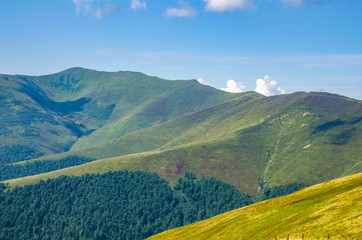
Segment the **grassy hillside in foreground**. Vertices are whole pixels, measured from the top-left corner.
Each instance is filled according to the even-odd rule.
[[[179,240],[224,239],[230,240],[235,239],[272,239],[302,239],[303,236],[308,239],[362,239],[362,173],[354,175],[309,187],[289,195],[265,201],[225,213],[209,219],[165,232],[150,238],[150,240],[177,239]]]
[[[270,187],[293,182],[302,182],[309,185],[315,184],[356,173],[362,172],[362,138],[361,105],[360,101],[350,100],[341,96],[322,93],[296,93],[288,95],[245,101],[241,98],[159,125],[136,132],[121,138],[108,144],[84,151],[84,155],[99,158],[100,154],[109,155],[136,149],[140,152],[151,144],[158,144],[152,151],[99,160],[91,163],[36,176],[27,177],[8,181],[13,185],[35,183],[41,179],[52,178],[62,175],[80,175],[86,173],[92,173],[122,170],[136,170],[154,172],[174,185],[178,178],[182,177],[185,171],[193,171],[198,177],[205,176],[211,176],[233,185],[254,196],[260,187],[265,186]],[[208,138],[200,132],[200,138],[195,142],[171,148],[162,149],[169,140],[175,139],[175,132],[185,132],[176,139],[187,138],[197,135],[198,129],[202,129],[210,135],[219,133],[218,137]],[[255,126],[244,127],[255,122]],[[335,111],[327,110],[335,106]],[[227,103],[233,106],[226,108]],[[191,126],[186,132],[187,126]]]

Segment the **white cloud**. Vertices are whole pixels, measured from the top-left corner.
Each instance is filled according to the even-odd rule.
[[[71,1],[75,4],[76,8],[76,15],[78,15],[82,10],[89,11],[90,7],[90,2],[91,4],[92,0],[73,0]]]
[[[206,1],[206,10],[211,11],[220,11],[218,12],[227,11],[232,11],[236,10],[253,8],[253,0],[204,0],[205,3]]]
[[[196,10],[186,3],[182,1],[179,1],[180,8],[167,8],[164,14],[165,16],[170,17],[183,17],[192,18],[196,16],[197,14]]]
[[[231,79],[229,80],[228,80],[226,84],[227,88],[221,88],[221,90],[228,92],[235,93],[239,93],[243,92],[246,87],[247,86],[242,85],[242,84],[235,81]]]
[[[255,91],[266,96],[269,96],[279,94],[283,94],[286,92],[278,86],[278,82],[269,78],[269,76],[266,76],[262,79],[257,79],[256,82],[256,86]]]
[[[209,84],[202,78],[198,78],[197,80],[200,84],[207,85]]]
[[[141,2],[140,0],[132,0],[131,3],[131,8],[135,10],[140,9],[146,9],[146,2],[144,1]]]

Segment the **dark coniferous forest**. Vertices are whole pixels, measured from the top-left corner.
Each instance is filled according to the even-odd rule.
[[[179,180],[177,185],[172,189],[165,180],[161,179],[154,173],[120,171],[122,172],[111,172],[101,175],[89,174],[78,177],[65,176],[41,182],[37,184],[7,189],[4,184],[0,184],[0,239],[140,239],[144,239],[157,233],[205,219],[253,203],[249,195],[239,191],[232,186],[213,178],[203,178],[199,179],[191,172],[186,172],[184,177]],[[259,195],[258,199],[262,200],[287,194],[302,188],[304,185],[295,183],[274,188],[268,188]]]
[[[143,239],[163,231],[207,218],[252,203],[249,195],[240,192],[230,185],[211,178],[196,179],[194,174],[188,172],[172,190],[166,181],[151,173],[121,171],[123,172],[111,172],[101,175],[84,175],[80,177],[71,177],[65,176],[32,185],[6,190],[5,185],[1,185],[0,206],[0,239]]]
[[[32,147],[31,147],[24,145],[16,144],[14,145],[9,145],[1,146],[0,149],[0,164],[6,164],[13,163],[39,157],[43,155],[41,152]]]

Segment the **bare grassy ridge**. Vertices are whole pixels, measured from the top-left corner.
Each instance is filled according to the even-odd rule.
[[[80,68],[73,68],[54,74],[42,76],[0,75],[0,146],[18,144],[30,146],[48,155],[65,152],[72,148],[77,149],[98,145],[134,131],[147,127],[159,124],[191,112],[197,111],[242,95],[227,93],[199,83],[195,80],[177,81],[169,81],[135,72],[102,72]]]
[[[265,201],[225,213],[209,219],[165,232],[148,239],[152,240],[175,239],[180,240],[185,239],[189,240],[216,239],[288,239],[324,239],[362,239],[362,173],[360,173],[309,187],[289,195]]]

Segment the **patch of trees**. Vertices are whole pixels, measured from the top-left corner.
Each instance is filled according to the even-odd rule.
[[[40,182],[39,184],[17,187],[8,191],[3,191],[4,185],[0,185],[0,239],[131,239],[143,239],[166,230],[204,219],[251,203],[250,196],[240,192],[230,185],[211,178],[196,179],[195,175],[191,173],[186,173],[184,178],[181,178],[173,191],[166,181],[161,179],[155,173],[119,171],[98,175],[89,174],[78,177],[63,176],[58,178]]]
[[[43,155],[41,152],[34,148],[24,145],[7,145],[0,147],[0,164],[4,164],[13,163],[39,157]]]
[[[94,159],[81,156],[75,156],[70,156],[57,160],[38,160],[31,162],[27,162],[23,164],[5,164],[0,161],[0,181],[22,177],[40,174],[43,173],[53,171],[64,168],[75,166],[94,161]]]
[[[178,180],[178,184],[174,188],[174,194],[181,203],[183,210],[183,219],[178,220],[180,226],[188,224],[215,216],[221,213],[229,211],[253,203],[249,195],[239,191],[232,186],[219,180],[212,178],[202,178],[197,181],[195,174],[191,172],[185,172],[185,177]]]

